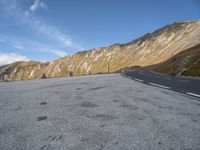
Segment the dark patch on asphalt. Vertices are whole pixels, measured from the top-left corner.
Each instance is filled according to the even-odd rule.
[[[39,116],[38,118],[37,116],[37,121],[42,121],[47,120],[47,116]]]
[[[92,108],[97,107],[99,106],[93,103],[88,101],[83,101],[85,102],[80,103],[81,106],[87,108]]]
[[[142,93],[142,91],[140,90],[135,91],[138,93]]]
[[[117,141],[115,141],[114,144],[119,144],[119,142]]]
[[[40,149],[43,150],[48,150],[52,149],[52,148],[51,144],[47,144],[43,145]]]
[[[60,95],[63,93],[59,91],[55,91],[54,93],[53,91],[53,94]]]
[[[16,133],[18,129],[17,128],[15,125],[11,124],[8,124],[0,126],[0,139],[2,135],[3,136],[5,134]]]
[[[197,122],[197,120],[196,119],[192,119],[193,122]]]
[[[83,88],[76,88],[76,90],[81,90]]]
[[[89,89],[87,90],[97,90],[105,88],[105,86],[99,86],[101,87],[97,87]]]
[[[164,109],[168,109],[172,110],[174,109],[170,106],[158,106],[159,108]]]
[[[84,82],[80,84],[86,85],[90,84],[88,83]]]
[[[155,96],[157,97],[152,97],[157,100],[161,100],[162,98]]]
[[[87,115],[87,118],[95,119],[105,121],[109,121],[115,119],[117,119],[117,117],[112,115],[104,114],[97,114],[95,115]]]
[[[47,105],[47,102],[41,102],[40,105]]]
[[[0,135],[5,134],[11,130],[8,128],[2,127],[4,128],[0,128]]]
[[[114,103],[120,102],[120,100],[113,100]]]
[[[105,124],[101,124],[100,126],[101,128],[105,127]]]
[[[13,110],[17,111],[23,109],[21,108],[23,107],[19,106]]]
[[[49,141],[58,141],[62,139],[62,135],[56,135],[54,136],[50,136],[46,139]]]
[[[78,99],[83,99],[83,97],[79,95],[75,97]]]
[[[137,110],[139,108],[135,106],[130,104],[122,103],[120,106],[120,107],[131,110]]]
[[[190,116],[191,116],[191,113],[179,112],[181,113],[177,113],[177,115]]]

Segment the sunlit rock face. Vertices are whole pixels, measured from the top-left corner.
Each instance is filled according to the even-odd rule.
[[[144,67],[161,63],[166,61],[177,54],[188,49],[197,45],[200,43],[200,21],[191,21],[189,22],[180,22],[168,25],[152,33],[146,35],[140,38],[125,44],[115,44],[108,47],[97,48],[86,51],[82,51],[74,54],[70,56],[63,57],[57,60],[48,63],[32,62],[34,61],[24,62],[18,62],[8,65],[0,67],[0,80],[3,81],[21,80],[30,79],[35,79],[42,78],[45,74],[45,77],[60,77],[74,75],[84,75],[101,73],[114,72],[118,71],[124,68],[128,68],[133,66],[137,66]]]

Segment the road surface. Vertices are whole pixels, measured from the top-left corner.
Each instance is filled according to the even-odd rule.
[[[192,97],[165,89],[144,84],[124,77],[119,74],[111,74],[109,75],[102,75],[79,77],[62,78],[12,82],[0,84],[0,149],[3,150],[134,150],[175,150],[179,149],[182,150],[187,149],[200,150],[200,103],[198,98]]]
[[[200,98],[200,78],[196,78],[179,76],[170,76],[165,74],[157,73],[149,71],[138,71],[134,70],[136,71],[130,71],[124,72],[124,75],[129,78],[134,80],[140,82],[154,86],[156,86],[162,88],[168,89],[186,94],[192,96],[194,96]]]

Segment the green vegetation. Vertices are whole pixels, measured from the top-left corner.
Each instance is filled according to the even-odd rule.
[[[200,77],[200,61],[197,62],[197,63],[193,65],[188,69],[182,73],[182,75],[187,76],[191,76]]]
[[[178,75],[191,76],[200,77],[200,44],[197,45],[184,51],[180,53],[179,53],[168,60],[167,61],[149,68],[155,71],[156,71],[169,74],[172,75]]]

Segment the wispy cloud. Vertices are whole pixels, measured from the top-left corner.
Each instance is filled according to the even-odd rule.
[[[27,60],[29,59],[24,56],[18,55],[20,54],[12,53],[4,53],[0,52],[0,66],[7,64],[8,64],[18,61],[29,61]]]
[[[30,9],[31,12],[35,12],[37,10],[41,8],[42,9],[47,9],[47,5],[43,2],[40,0],[35,0],[33,4],[31,5],[29,9]]]
[[[0,2],[4,7],[5,8],[7,13],[11,16],[15,16],[13,17],[17,19],[16,20],[20,21],[20,23],[28,25],[30,27],[39,33],[41,33],[51,39],[58,42],[58,46],[59,44],[62,45],[67,51],[67,48],[71,48],[79,50],[83,49],[80,45],[80,43],[79,42],[75,42],[70,36],[63,33],[57,29],[57,28],[45,23],[41,20],[36,17],[32,12],[35,11],[40,8],[45,8],[47,7],[45,3],[40,0],[35,0],[32,6],[30,6],[30,8],[26,10],[22,10],[22,9],[16,0],[9,1],[7,0],[0,0]],[[55,53],[59,54],[57,51]],[[54,49],[50,50],[53,51],[53,50]]]
[[[60,49],[56,47],[52,44],[48,44],[48,45],[44,43],[37,41],[32,40],[18,37],[17,38],[15,37],[7,37],[5,36],[1,37],[0,35],[0,40],[2,40],[2,43],[12,46],[10,47],[13,48],[20,50],[24,50],[27,51],[25,50],[36,51],[46,53],[52,54],[57,56],[62,57],[68,55],[68,53],[67,52],[63,50],[58,50]]]

